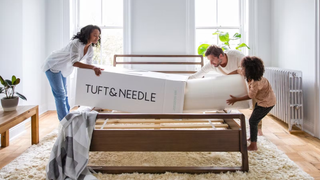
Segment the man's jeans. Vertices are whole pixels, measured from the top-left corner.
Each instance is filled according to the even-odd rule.
[[[61,72],[56,73],[52,72],[49,70],[48,70],[45,72],[50,84],[55,101],[58,117],[59,121],[60,121],[69,113],[70,107],[68,101],[67,89],[66,82],[66,78],[62,76]]]

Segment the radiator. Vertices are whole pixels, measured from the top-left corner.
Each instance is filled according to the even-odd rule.
[[[266,67],[265,70],[264,77],[268,79],[273,89],[276,96],[277,100],[275,107],[269,113],[281,120],[288,124],[289,131],[292,131],[292,126],[295,125],[303,131],[303,103],[302,80],[302,72],[300,71],[283,69],[279,68],[271,67]]]

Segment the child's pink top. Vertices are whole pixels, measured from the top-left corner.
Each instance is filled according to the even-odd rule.
[[[270,107],[275,105],[276,103],[276,98],[271,86],[269,82],[266,78],[262,77],[260,81],[256,81],[252,80],[252,81],[248,83],[249,89],[249,91],[248,96],[252,99],[256,99],[257,105],[263,107]]]

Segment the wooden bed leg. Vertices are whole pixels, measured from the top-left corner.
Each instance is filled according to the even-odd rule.
[[[249,170],[248,157],[247,145],[246,134],[246,127],[245,116],[242,114],[240,119],[241,123],[240,140],[240,144],[241,148],[240,146],[242,157],[242,170],[246,172],[250,171]]]

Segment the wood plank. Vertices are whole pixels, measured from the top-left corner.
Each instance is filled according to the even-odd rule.
[[[300,130],[292,130],[288,132],[291,134],[300,134],[305,132],[301,130]]]
[[[38,106],[36,106],[35,109],[36,109],[36,113],[31,117],[31,137],[32,135],[31,142],[33,144],[38,144],[39,142],[39,119]]]
[[[168,124],[156,124],[152,125],[142,124],[118,125],[112,125],[108,124],[104,126],[103,129],[131,129],[150,128],[156,129],[165,128],[212,128],[212,125],[210,124],[178,124],[176,125],[172,124],[166,125]],[[230,127],[226,124],[214,124],[215,128],[227,128]],[[99,129],[103,126],[101,125],[96,125],[95,128]]]
[[[235,130],[240,130],[240,128],[239,124],[234,121],[234,119],[225,119],[224,121],[228,126],[229,124],[229,128]]]
[[[242,156],[242,167],[244,171],[249,171],[248,153],[247,146],[246,128],[245,116],[241,113],[240,118],[239,116],[241,128],[239,132],[239,136],[240,149]]]
[[[202,67],[204,64],[203,56],[201,55],[146,55],[128,54],[115,54],[114,57],[113,62],[113,66],[117,67],[115,66],[118,64],[168,64],[185,65],[189,65],[198,64]],[[165,61],[158,62],[152,61],[151,63],[150,61],[148,62],[144,61],[140,62],[135,61],[133,62],[121,62],[117,61],[117,57],[181,57],[196,58],[200,58],[200,63],[199,61],[193,62],[180,61],[176,62],[169,61],[163,62]],[[186,71],[183,72],[186,73]]]
[[[239,131],[226,129],[226,130],[179,130],[93,130],[92,139],[90,150],[93,151],[158,151],[160,152],[167,151],[212,152],[214,151],[219,152],[233,152],[240,151]]]
[[[160,122],[156,122],[155,124],[156,128],[155,126],[154,129],[160,129],[159,125],[160,127]],[[155,121],[160,121],[160,119],[155,119]]]
[[[137,119],[127,119],[125,120],[121,119],[117,120],[113,119],[111,119],[107,121],[107,124],[124,123],[195,123],[208,122],[209,120],[202,119],[198,119],[186,120],[187,119],[181,120],[147,120],[141,119],[143,120]],[[220,122],[221,123],[225,121],[222,119],[213,119],[209,121],[216,123],[216,122]],[[96,121],[96,125],[100,125],[104,123],[105,120],[100,119]]]
[[[18,106],[15,111],[5,111],[1,110],[0,113],[0,132],[4,138],[2,138],[3,146],[5,146],[9,145],[9,133],[5,132],[7,131],[14,126],[18,124],[31,117],[32,125],[31,132],[32,130],[32,136],[31,140],[32,144],[35,144],[39,142],[39,121],[38,106],[32,106],[34,105],[30,106]]]
[[[233,118],[236,119],[241,119],[243,115],[244,114],[239,113],[221,114],[214,114],[216,113],[208,114],[202,114],[186,113],[158,114],[137,113],[136,113],[100,113],[97,115],[97,119],[146,119],[229,119]]]
[[[91,168],[95,171],[97,172],[101,172],[111,174],[133,173],[164,173],[168,172],[177,173],[189,173],[193,174],[206,173],[214,173],[229,172],[244,171],[242,167],[193,167],[173,166],[88,166]]]
[[[5,147],[9,146],[9,130],[6,131],[1,134],[1,147]]]
[[[17,111],[7,111],[9,112],[4,111],[0,111],[0,133],[1,133],[20,123],[25,120],[29,118],[36,113],[37,113],[37,111],[35,107],[38,107],[36,106],[18,106],[16,110]]]

